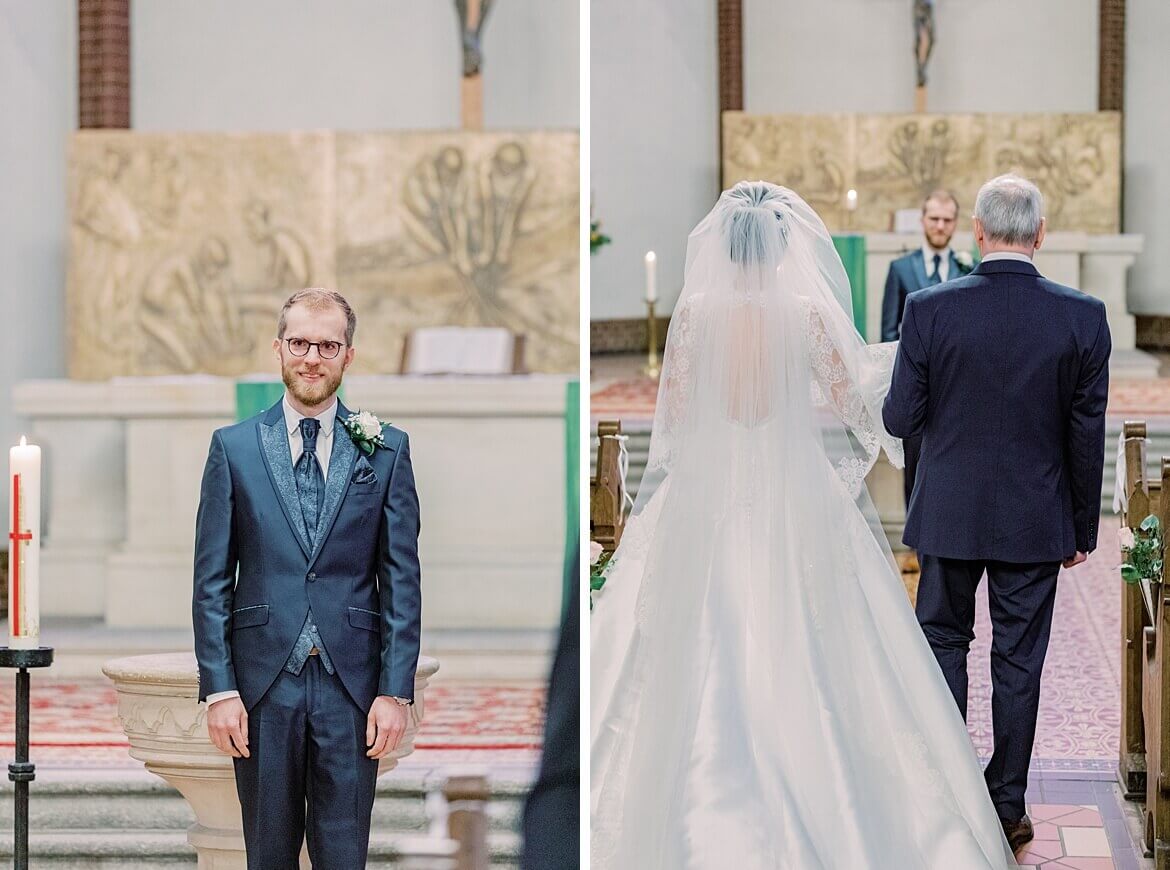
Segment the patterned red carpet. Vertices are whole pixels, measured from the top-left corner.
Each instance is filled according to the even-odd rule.
[[[427,691],[425,719],[409,762],[433,764],[479,762],[494,764],[533,761],[539,756],[543,725],[543,686],[432,685]],[[128,744],[116,717],[116,696],[108,680],[65,681],[33,675],[31,702],[31,761],[49,767],[141,767],[127,754]],[[0,688],[0,756],[11,756],[14,744],[14,684],[7,680]]]
[[[614,382],[591,395],[591,418],[621,419],[627,423],[652,420],[656,401],[658,383],[646,377],[637,377]],[[1111,417],[1129,419],[1165,418],[1170,416],[1170,378],[1117,380],[1111,386],[1108,412]]]
[[[1050,644],[1042,683],[1040,712],[1034,754],[1034,770],[1112,770],[1117,764],[1120,728],[1120,555],[1117,540],[1118,520],[1113,517],[1102,517],[1099,546],[1086,563],[1060,575]],[[991,633],[984,582],[977,600],[976,638],[969,660],[969,729],[981,758],[989,758],[992,750],[990,669],[989,656]]]

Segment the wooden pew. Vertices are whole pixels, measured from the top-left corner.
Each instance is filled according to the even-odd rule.
[[[1122,584],[1122,607],[1121,726],[1119,778],[1128,798],[1145,799],[1145,844],[1159,870],[1170,870],[1170,595],[1165,584]],[[1170,513],[1170,457],[1162,457],[1159,479],[1147,478],[1145,448],[1146,424],[1126,421],[1124,427],[1126,471],[1124,484],[1129,503],[1122,514],[1122,525],[1134,530],[1152,513],[1160,519],[1164,533]]]
[[[599,442],[597,455],[596,472],[590,482],[590,539],[601,544],[604,552],[610,553],[616,550],[624,531],[625,519],[623,500],[623,482],[620,464],[621,444],[616,438],[622,434],[620,421],[600,421],[598,425]]]

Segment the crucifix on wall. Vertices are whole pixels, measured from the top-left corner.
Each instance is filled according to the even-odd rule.
[[[463,129],[479,130],[483,128],[483,102],[482,67],[483,61],[482,38],[483,27],[494,0],[455,0],[460,24],[463,59],[461,90],[462,105],[461,114]]]
[[[927,91],[927,65],[933,49],[935,36],[934,21],[934,0],[914,0],[914,51],[916,66],[916,87],[915,112],[922,113],[926,111]]]

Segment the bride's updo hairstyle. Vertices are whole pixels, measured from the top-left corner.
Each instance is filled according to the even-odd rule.
[[[750,182],[739,183],[723,194],[726,218],[725,232],[731,261],[742,268],[754,266],[769,266],[774,269],[779,263],[787,249],[789,230],[785,213],[785,189],[762,181]]]

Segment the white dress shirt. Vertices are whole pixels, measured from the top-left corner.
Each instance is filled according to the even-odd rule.
[[[1019,261],[1031,264],[1033,262],[1031,257],[1021,253],[1008,251],[994,252],[982,257],[981,262],[988,262],[998,260],[1012,260]]]
[[[941,251],[937,251],[928,245],[924,245],[922,249],[924,260],[925,271],[928,278],[933,274],[933,259],[936,254],[940,256],[939,270],[940,282],[946,282],[949,278],[949,272],[951,253],[949,246]]]
[[[316,448],[316,456],[320,466],[323,482],[327,475],[332,447],[333,432],[337,409],[337,401],[335,397],[333,403],[316,417],[320,424]],[[282,401],[284,415],[292,462],[294,469],[303,452],[303,440],[300,429],[300,422],[306,415],[301,414],[292,407],[286,393]],[[206,700],[208,706],[222,700],[240,696],[236,689],[222,692],[209,694]]]

